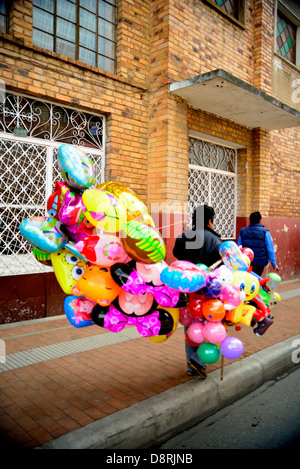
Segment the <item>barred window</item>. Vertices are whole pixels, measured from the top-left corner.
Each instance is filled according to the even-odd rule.
[[[116,52],[116,0],[33,0],[33,35],[32,40],[33,44],[66,56],[97,67],[115,74]]]
[[[189,173],[188,196],[188,211],[191,218],[194,209],[199,205],[206,204],[214,207],[215,212],[214,229],[220,234],[223,239],[234,239],[236,234],[236,170],[237,150],[225,146],[190,137],[189,142]]]

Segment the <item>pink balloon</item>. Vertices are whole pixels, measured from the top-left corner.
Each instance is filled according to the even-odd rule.
[[[205,339],[203,334],[204,328],[203,324],[199,322],[195,322],[190,325],[187,331],[187,334],[191,341],[197,344],[201,344]]]
[[[203,333],[205,341],[206,340],[212,343],[216,344],[221,342],[225,339],[227,331],[226,330],[224,326],[221,322],[209,322],[204,325]]]

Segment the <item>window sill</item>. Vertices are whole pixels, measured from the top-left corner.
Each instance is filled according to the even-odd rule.
[[[283,61],[284,63],[292,68],[299,73],[300,73],[300,66],[298,66],[295,64],[294,64],[286,59],[276,52],[274,52],[274,56],[279,59]]]

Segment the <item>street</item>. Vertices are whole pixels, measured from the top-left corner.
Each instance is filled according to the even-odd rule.
[[[292,372],[272,381],[266,383],[255,391],[231,405],[219,411],[194,427],[172,438],[160,446],[160,449],[282,449],[292,449],[300,445],[300,367],[296,367]]]

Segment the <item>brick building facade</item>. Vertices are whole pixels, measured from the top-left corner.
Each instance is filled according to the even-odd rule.
[[[166,260],[171,263],[174,237],[182,229],[176,215],[188,202],[190,209],[199,201],[211,202],[219,212],[232,219],[233,227],[224,227],[223,238],[237,239],[240,227],[245,226],[251,211],[261,210],[264,224],[272,233],[281,275],[284,280],[299,277],[300,262],[297,242],[299,238],[300,84],[300,11],[295,0],[182,0],[102,0],[98,1],[56,0],[49,3],[56,6],[52,12],[47,0],[14,0],[1,9],[0,60],[0,75],[6,94],[66,109],[69,117],[73,111],[95,117],[102,116],[105,127],[105,138],[102,142],[103,173],[101,179],[118,181],[135,190],[151,210],[159,228],[168,225],[177,227],[165,236],[168,254]],[[55,284],[52,272],[21,274],[4,269],[1,281],[1,322],[28,319],[26,311],[31,310],[32,318],[62,313],[62,293]],[[0,141],[19,142],[25,148],[27,140],[36,145],[43,145],[36,131],[22,133],[22,126],[8,126],[9,116],[2,101]],[[289,41],[291,57],[281,47],[279,21],[281,17],[292,27]],[[207,161],[208,153],[212,156],[234,154],[233,169],[228,169],[228,156],[222,167]],[[98,47],[91,55],[84,37],[97,38]],[[201,184],[204,172],[210,179],[208,192],[204,194]],[[17,256],[17,248],[2,242],[7,255]],[[68,28],[62,27],[64,21],[74,33],[74,42],[65,40]],[[45,46],[41,39],[46,30],[48,39],[53,47]],[[171,219],[165,217],[164,207],[174,208]],[[51,137],[54,143],[60,143],[59,133]],[[98,27],[93,30],[91,24],[95,14]],[[216,220],[221,231],[225,222],[220,218]],[[9,178],[2,179],[1,184],[10,185]],[[2,211],[9,201],[1,199]],[[98,61],[83,58],[97,55]],[[77,16],[72,20],[70,15],[73,8]],[[208,149],[196,155],[200,147]],[[53,30],[49,30],[49,23],[54,24]],[[83,26],[83,17],[88,18]]]

